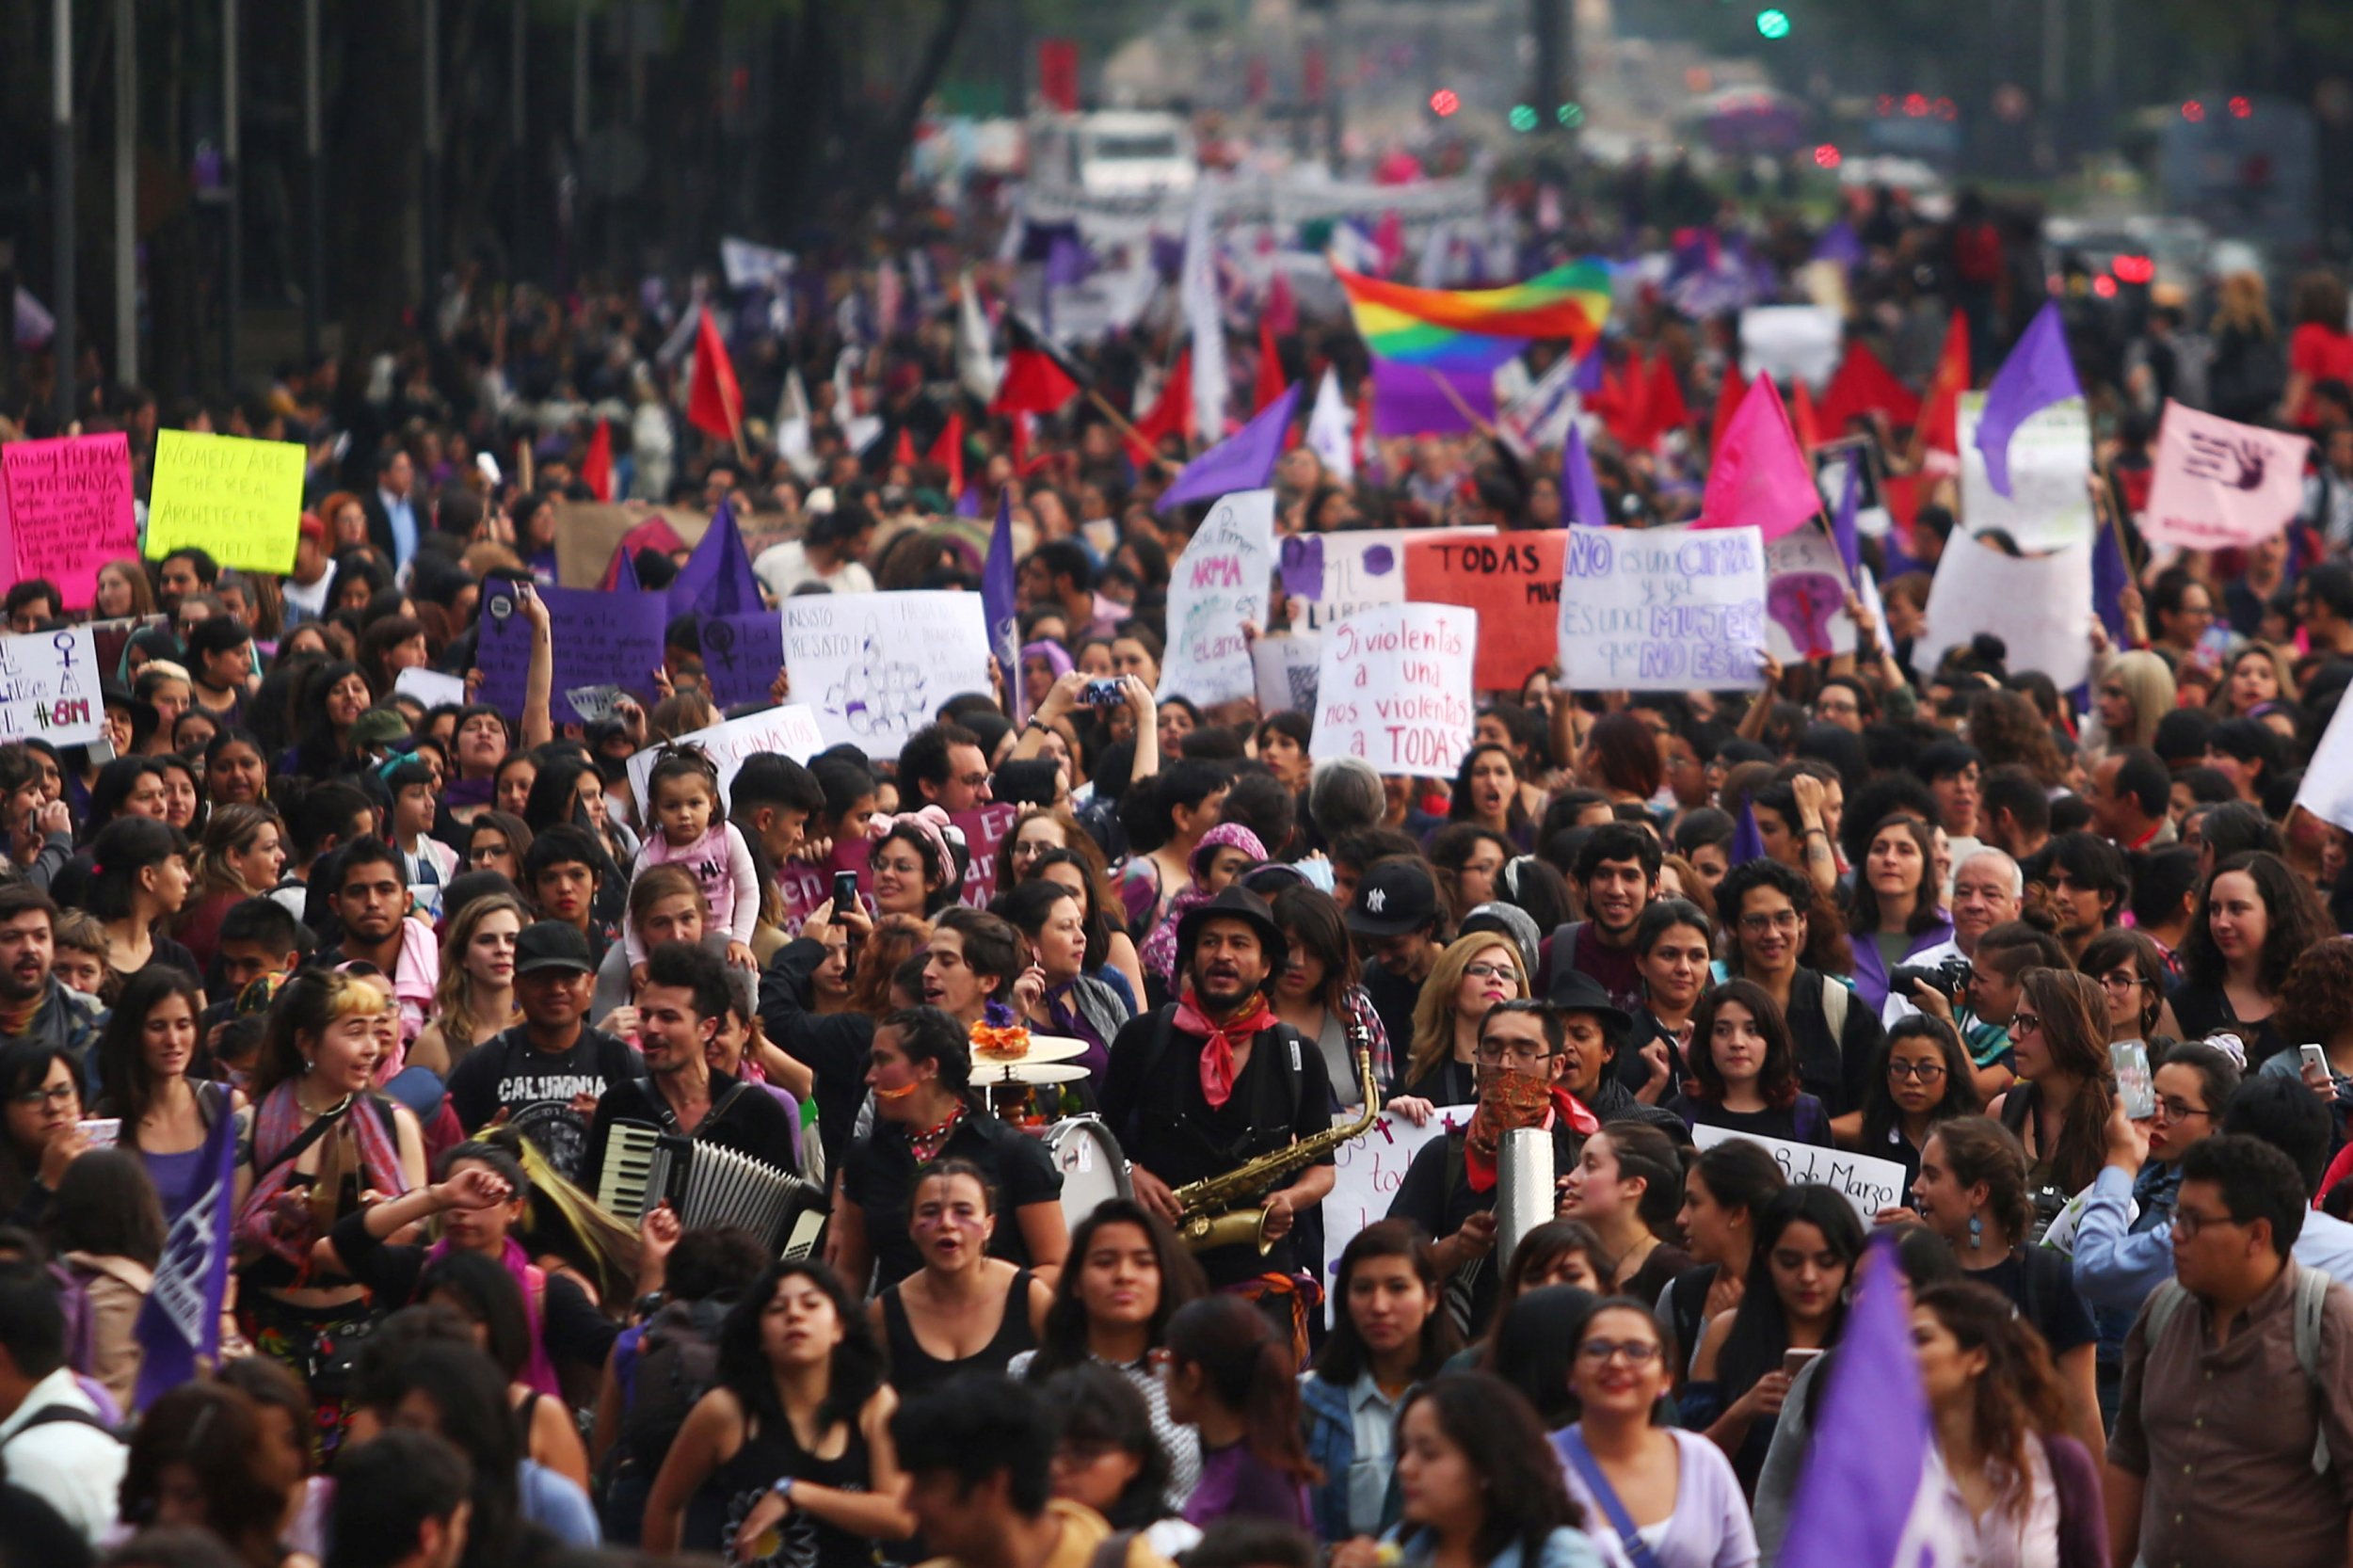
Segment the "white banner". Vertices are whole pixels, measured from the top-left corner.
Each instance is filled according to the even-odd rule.
[[[1867,1227],[1881,1208],[1910,1206],[1905,1166],[1897,1161],[1703,1125],[1692,1129],[1694,1146],[1703,1151],[1733,1140],[1747,1141],[1768,1149],[1791,1183],[1824,1184],[1835,1188],[1855,1207]]]
[[[1158,699],[1180,695],[1204,707],[1255,696],[1253,667],[1241,630],[1244,620],[1265,627],[1269,584],[1273,567],[1274,491],[1263,489],[1238,492],[1219,498],[1173,567],[1166,611],[1168,636]]]
[[[1945,648],[1967,646],[1978,632],[1989,632],[2004,640],[2009,672],[2041,671],[2063,691],[2089,680],[2091,666],[2092,545],[2086,543],[2041,556],[2015,557],[1957,532],[1948,543],[1936,570],[1925,614],[1927,624],[1913,650],[1913,664],[1924,679],[1930,676]]]
[[[1806,525],[1768,544],[1767,648],[1785,666],[1801,660],[1855,652],[1858,631],[1844,610],[1848,588],[1844,562],[1835,545],[1817,526]]]
[[[2353,830],[2353,702],[2341,701],[2331,717],[2300,783],[2295,804],[2332,825]]]
[[[746,758],[772,752],[803,763],[828,744],[810,708],[796,702],[680,735],[672,744],[700,748],[710,757],[718,771],[721,798],[725,802],[729,785]],[[628,776],[641,819],[651,821],[647,782],[662,748],[650,745],[632,754],[627,760]]]
[[[104,717],[100,671],[91,629],[85,625],[55,631],[0,637],[0,740],[40,739],[57,746],[87,744],[101,735]]]
[[[1473,1107],[1449,1107],[1418,1127],[1400,1116],[1384,1111],[1369,1131],[1334,1151],[1335,1179],[1333,1189],[1321,1205],[1325,1235],[1325,1272],[1327,1323],[1330,1320],[1332,1272],[1348,1244],[1368,1225],[1385,1219],[1416,1153],[1449,1131],[1449,1114],[1457,1118],[1452,1126],[1465,1125]],[[1342,1112],[1335,1116],[1335,1125],[1353,1123],[1356,1113]]]
[[[413,696],[429,710],[446,705],[463,706],[466,701],[464,681],[461,678],[418,666],[413,666],[401,671],[395,680],[394,692]]]
[[[1405,563],[1407,545],[1426,539],[1493,536],[1493,528],[1479,527],[1455,529],[1392,529],[1301,534],[1283,537],[1279,550],[1281,588],[1289,603],[1294,625],[1314,632],[1364,607],[1406,601]]]
[[[1366,607],[1324,631],[1311,754],[1320,759],[1361,757],[1385,775],[1444,776],[1453,774],[1473,740],[1477,709],[1472,680],[1480,617],[1475,610],[1448,604],[1402,604]]]
[[[1634,531],[1580,527],[1567,529],[1559,623],[1560,683],[1579,691],[1671,691],[1747,689],[1763,684],[1759,656],[1767,643],[1766,554],[1758,527],[1710,528],[1673,527]]]
[[[1739,325],[1743,375],[1752,380],[1761,372],[1783,383],[1801,379],[1820,390],[1834,373],[1841,358],[1843,330],[1841,315],[1833,310],[1815,305],[1753,306],[1741,312]]]
[[[905,738],[925,726],[947,698],[968,692],[987,692],[989,649],[981,595],[955,591],[907,591],[866,594],[796,595],[784,601],[786,664],[797,699],[813,707],[824,744],[850,743],[876,760],[895,760]]]
[[[1969,392],[1961,397],[1958,415],[1962,528],[1971,536],[1999,529],[2025,552],[2053,551],[2091,540],[2095,520],[2088,487],[2092,454],[2087,404],[2080,398],[2063,400],[2038,410],[2016,429],[2008,451],[2012,493],[2006,497],[1994,491],[1975,437],[1986,394]]]

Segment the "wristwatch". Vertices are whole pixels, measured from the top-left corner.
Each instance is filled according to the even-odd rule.
[[[790,1504],[792,1495],[797,1477],[788,1475],[778,1479],[772,1486],[770,1490],[778,1499]]]

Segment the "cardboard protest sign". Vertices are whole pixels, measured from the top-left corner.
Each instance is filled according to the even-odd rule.
[[[1409,604],[1365,607],[1324,632],[1311,753],[1322,760],[1350,755],[1369,760],[1383,774],[1425,776],[1450,776],[1472,743],[1476,715],[1471,669],[1479,641],[1480,616],[1465,606]]]
[[[784,623],[780,611],[765,610],[748,613],[701,616],[699,626],[703,664],[714,703],[723,709],[742,704],[769,702],[776,677],[784,664]]]
[[[1785,665],[1802,660],[1855,651],[1858,630],[1843,612],[1848,584],[1836,546],[1817,526],[1808,526],[1767,544],[1767,649]]]
[[[1913,648],[1913,666],[1927,676],[1948,648],[1965,647],[1977,632],[1990,632],[2004,639],[2011,672],[2041,671],[2063,691],[2089,680],[2091,667],[2092,547],[2089,542],[2041,556],[2014,556],[1956,533],[1939,562],[1925,612],[1926,625]]]
[[[662,660],[667,609],[659,595],[604,593],[558,587],[537,589],[551,615],[554,674],[550,708],[556,723],[593,723],[570,702],[568,694],[583,688],[615,686],[648,699],[653,691],[652,673]],[[520,715],[523,703],[531,649],[529,622],[518,612],[512,584],[493,581],[484,585],[476,665],[485,675],[479,696],[511,717]]]
[[[1671,527],[1637,531],[1578,528],[1571,531],[1558,614],[1561,684],[1578,690],[1674,691],[1751,688],[1763,684],[1759,657],[1768,638],[1766,549],[1757,527],[1706,529]]]
[[[1266,625],[1268,589],[1275,563],[1273,537],[1274,493],[1261,488],[1220,497],[1173,566],[1166,610],[1167,642],[1157,699],[1181,696],[1202,706],[1252,697],[1255,688],[1251,661],[1241,631],[1244,621]]]
[[[40,577],[56,584],[64,598],[59,609],[88,609],[94,602],[97,569],[107,561],[136,556],[138,546],[127,436],[116,434],[13,442],[0,447],[0,516],[13,558],[16,582]]]
[[[826,745],[812,711],[803,704],[790,704],[680,735],[671,744],[702,749],[717,769],[721,800],[726,802],[728,787],[744,761],[751,756],[767,753],[781,755],[803,763]],[[647,803],[647,782],[661,748],[648,745],[632,754],[626,764],[632,791],[644,815]]]
[[[1842,352],[1843,322],[1841,312],[1819,305],[1753,306],[1741,312],[1739,326],[1743,376],[1752,380],[1762,372],[1784,383],[1801,380],[1823,388],[1836,370]]]
[[[2249,426],[2166,401],[2148,504],[2139,521],[2142,533],[2151,542],[2207,551],[2249,545],[2276,536],[2298,514],[2303,503],[2303,474],[2311,440],[2301,435]]]
[[[166,429],[158,432],[144,549],[146,558],[160,561],[177,548],[202,548],[222,567],[284,575],[294,568],[308,454],[299,443],[268,441]]]
[[[2090,540],[2095,522],[2088,484],[2091,458],[2090,428],[2086,404],[2081,398],[2065,399],[2040,408],[2016,428],[2007,453],[2011,493],[2006,497],[1993,488],[1975,436],[1986,397],[1982,392],[1962,393],[1958,411],[1962,526],[1972,536],[1999,529],[2024,552],[2046,552]]]
[[[555,516],[555,543],[558,583],[567,587],[591,588],[599,585],[616,548],[632,531],[658,520],[665,525],[681,549],[692,550],[710,526],[707,513],[676,506],[656,507],[637,504],[568,503],[558,504]]]
[[[1314,632],[1366,605],[1404,602],[1408,599],[1404,555],[1410,546],[1430,539],[1493,538],[1493,529],[1479,528],[1359,531],[1286,536],[1278,545],[1280,590],[1289,603],[1294,628]]]
[[[894,760],[907,736],[927,724],[943,701],[961,693],[988,691],[988,641],[981,595],[952,591],[915,591],[865,594],[796,596],[787,600],[782,611],[785,661],[797,700],[813,706],[825,744],[851,743],[877,760]]]
[[[1853,1205],[1867,1226],[1882,1208],[1909,1205],[1909,1182],[1904,1166],[1897,1161],[1702,1125],[1692,1128],[1693,1146],[1702,1151],[1737,1138],[1768,1149],[1791,1183],[1823,1184],[1835,1188]]]
[[[1467,1121],[1471,1107],[1449,1107],[1418,1126],[1395,1113],[1384,1112],[1367,1132],[1334,1151],[1335,1178],[1333,1188],[1321,1206],[1324,1227],[1326,1271],[1321,1277],[1329,1280],[1345,1247],[1368,1225],[1385,1219],[1415,1156],[1430,1143]],[[1353,1112],[1337,1114],[1336,1124],[1353,1122]],[[1327,1298],[1327,1322],[1331,1304]]]
[[[90,629],[85,625],[57,631],[0,637],[0,741],[40,739],[58,746],[85,744],[101,736],[104,719],[101,671]]]
[[[1406,546],[1406,599],[1413,602],[1459,604],[1480,612],[1485,632],[1477,649],[1473,680],[1476,690],[1517,693],[1533,672],[1550,665],[1556,658],[1561,574],[1568,530],[1552,530],[1465,538],[1427,538]]]
[[[1288,635],[1260,637],[1251,648],[1258,705],[1262,716],[1289,710],[1313,715],[1321,654],[1321,633],[1295,632]]]

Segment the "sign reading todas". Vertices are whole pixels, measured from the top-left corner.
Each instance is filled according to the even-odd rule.
[[[1481,625],[1478,612],[1455,605],[1406,604],[1366,607],[1322,632],[1322,663],[1319,674],[1312,755],[1323,760],[1352,755],[1366,760],[1383,774],[1425,776],[1450,776],[1472,743],[1476,714],[1470,674]]]
[[[1476,690],[1518,693],[1530,675],[1555,662],[1562,565],[1569,531],[1558,530],[1467,537],[1420,539],[1406,546],[1405,600],[1417,604],[1446,603],[1465,606],[1480,612],[1484,632],[1477,647],[1473,679]]]
[[[1561,585],[1558,633],[1561,684],[1581,690],[1673,691],[1750,688],[1763,684],[1759,659],[1767,635],[1767,566],[1760,530],[1753,526],[1705,529],[1673,527],[1635,531],[1584,528],[1571,530]]]
[[[301,444],[170,430],[158,431],[144,553],[149,560],[164,560],[175,548],[202,548],[222,567],[283,575],[293,568],[297,541],[307,455]]]
[[[0,447],[0,518],[12,550],[16,582],[40,577],[57,585],[64,599],[59,610],[90,608],[94,600],[97,570],[105,562],[137,553],[137,526],[134,511],[127,436],[116,434],[12,442]]]

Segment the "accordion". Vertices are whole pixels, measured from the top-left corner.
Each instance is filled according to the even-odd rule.
[[[619,1120],[612,1126],[595,1200],[601,1208],[632,1226],[648,1211],[667,1201],[685,1227],[739,1227],[788,1258],[812,1256],[828,1214],[825,1192],[807,1180],[737,1151],[668,1134],[648,1123]]]

